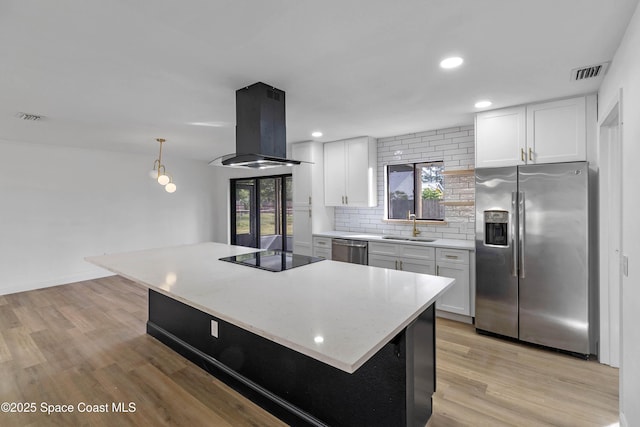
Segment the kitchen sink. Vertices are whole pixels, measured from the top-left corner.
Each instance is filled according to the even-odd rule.
[[[400,236],[386,235],[381,237],[383,238],[381,239],[396,240],[407,241],[428,242],[433,242],[437,239],[429,238],[416,237]]]

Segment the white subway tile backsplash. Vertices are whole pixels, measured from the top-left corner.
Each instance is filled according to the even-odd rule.
[[[374,208],[348,208],[336,207],[335,212],[335,229],[341,231],[383,234],[411,234],[412,224],[408,222],[385,221],[383,217],[384,213],[384,165],[405,162],[436,161],[445,160],[445,171],[474,168],[474,125],[461,126],[381,138],[377,139],[378,161],[378,206]],[[445,206],[445,225],[423,225],[417,223],[423,237],[475,240],[475,210],[474,206]],[[475,197],[475,178],[471,175],[446,175],[445,180],[445,200],[454,201],[473,201]]]
[[[434,130],[430,131],[426,131],[417,133],[414,135],[417,137],[429,136],[436,135],[436,131]]]
[[[439,129],[435,131],[438,134],[449,134],[459,132],[461,128],[459,127],[452,127],[450,128]]]
[[[440,141],[444,139],[444,135],[442,134],[439,134],[435,135],[431,135],[423,137],[422,138],[423,142],[427,142]]]
[[[469,136],[469,132],[467,131],[456,131],[458,132],[448,133],[444,134],[444,137],[450,139],[454,139],[462,137],[467,137]]]

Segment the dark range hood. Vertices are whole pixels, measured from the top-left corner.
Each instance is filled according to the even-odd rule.
[[[285,106],[285,92],[261,82],[249,86],[236,91],[236,153],[221,157],[221,164],[227,166],[245,167],[262,169],[270,167],[298,165],[302,162],[286,158],[286,129]]]

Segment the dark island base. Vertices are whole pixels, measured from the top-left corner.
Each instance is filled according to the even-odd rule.
[[[290,425],[333,426],[424,426],[432,413],[431,397],[435,389],[435,310],[433,304],[415,321],[382,348],[354,373],[349,374],[214,317],[157,292],[149,289],[149,319],[146,332],[195,363],[271,413]],[[211,335],[211,320],[218,322],[218,339]]]

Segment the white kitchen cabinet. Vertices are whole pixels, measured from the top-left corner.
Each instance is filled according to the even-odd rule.
[[[332,259],[332,239],[328,237],[313,236],[313,256],[328,259]]]
[[[407,244],[370,241],[368,258],[370,266],[428,274],[454,278],[457,282],[436,301],[436,308],[441,316],[447,317],[446,313],[453,313],[453,319],[469,322],[474,314],[473,306],[475,289],[472,274],[476,274],[472,269],[473,261],[469,250],[431,247]]]
[[[436,248],[436,275],[455,279],[454,285],[450,288],[440,297],[436,303],[436,309],[467,316],[472,316],[471,307],[471,302],[472,298],[470,282],[470,274],[469,251],[465,250],[442,248]]]
[[[580,97],[531,105],[527,107],[527,163],[550,163],[586,160],[586,97]]]
[[[368,257],[368,265],[371,266],[390,269],[396,270],[400,268],[398,268],[398,261],[397,257],[393,256],[386,255],[382,255],[369,252]]]
[[[308,141],[291,145],[291,158],[304,161],[300,165],[294,166],[292,171],[293,181],[293,252],[305,255],[312,255],[313,251],[312,242],[312,233],[334,229],[334,209],[323,204],[324,182],[322,178],[323,170],[323,148],[321,142]]]
[[[476,168],[509,166],[531,164],[550,163],[586,160],[587,144],[587,132],[595,123],[587,124],[587,103],[596,103],[595,96],[582,96],[574,98],[558,100],[479,113],[476,116]]]
[[[370,242],[368,252],[368,265],[385,268],[427,274],[435,274],[435,249],[431,247],[418,246],[414,245],[392,244],[386,243]]]
[[[526,160],[521,154],[526,150],[526,110],[524,106],[515,107],[478,113],[475,120],[476,142],[476,168],[509,166],[525,164]]]
[[[347,140],[324,143],[324,182],[325,206],[372,207],[377,206],[377,147],[375,139],[368,137],[360,137]]]

